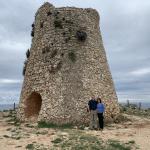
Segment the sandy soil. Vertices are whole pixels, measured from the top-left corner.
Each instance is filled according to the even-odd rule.
[[[40,145],[44,144],[46,148],[50,148],[52,144],[53,143],[49,142],[56,138],[55,137],[56,131],[52,129],[38,129],[35,127],[32,126],[37,126],[37,124],[33,124],[31,125],[28,123],[21,124],[20,126],[13,126],[15,125],[11,124],[11,121],[8,121],[8,118],[3,117],[3,115],[4,114],[0,113],[0,150],[25,150],[27,145],[30,144],[34,143],[38,143]]]
[[[87,133],[89,133],[101,138],[105,141],[107,141],[109,139],[118,140],[124,142],[135,141],[140,150],[150,150],[150,119],[143,118],[136,116],[124,115],[130,119],[132,120],[121,124],[112,124],[108,127],[105,128],[104,131],[100,132],[94,131],[87,131]]]
[[[58,134],[62,134],[64,133],[59,133],[60,131],[53,129],[40,129],[36,127],[37,125],[36,123],[34,124],[25,123],[18,126],[17,126],[13,124],[8,116],[8,113],[4,113],[0,112],[0,150],[25,150],[27,145],[33,143],[38,143],[39,147],[43,146],[42,145],[48,149],[52,148],[52,142],[56,137]],[[105,127],[104,131],[95,131],[87,130],[87,129],[82,132],[84,132],[98,137],[105,141],[109,140],[109,139],[122,141],[124,142],[135,141],[136,145],[138,146],[140,150],[150,150],[150,121],[149,119],[141,118],[136,116],[132,116],[126,115],[127,117],[131,119],[132,120],[124,123],[116,124],[110,124],[109,126]]]

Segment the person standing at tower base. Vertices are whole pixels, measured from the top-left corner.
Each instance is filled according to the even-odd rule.
[[[94,96],[92,98],[88,103],[88,107],[90,114],[90,123],[89,128],[92,129],[97,129],[97,102]]]
[[[105,107],[103,103],[102,102],[101,98],[97,98],[97,113],[99,125],[99,129],[102,130],[103,130],[104,126],[104,118],[103,114],[105,110]]]

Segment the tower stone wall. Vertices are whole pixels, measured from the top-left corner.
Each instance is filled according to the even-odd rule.
[[[100,31],[99,20],[100,20],[98,12],[96,10],[89,8],[86,9],[70,7],[55,8],[51,3],[44,3],[38,10],[35,16],[35,20],[32,33],[33,38],[30,50],[30,54],[25,65],[25,75],[21,93],[19,106],[17,115],[20,120],[25,120],[35,116],[38,120],[60,124],[67,123],[87,123],[88,121],[87,104],[92,95],[101,97],[106,107],[106,111],[105,113],[106,119],[110,120],[115,119],[119,112],[119,108],[116,94],[111,74],[109,69]]]

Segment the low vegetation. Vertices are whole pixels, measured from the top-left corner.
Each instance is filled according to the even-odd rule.
[[[76,61],[76,56],[74,51],[72,51],[68,53],[68,56],[71,61],[74,62]]]
[[[73,125],[71,124],[65,124],[59,125],[52,123],[47,123],[44,121],[40,121],[42,122],[38,122],[38,127],[41,128],[51,128],[58,129],[58,128],[62,129],[71,128],[69,129],[73,128]]]
[[[106,150],[129,150],[136,149],[137,147],[136,142],[132,139],[129,140],[124,143],[123,142],[111,139],[103,140],[102,136],[98,136],[89,131],[86,131],[85,127],[76,127],[76,128],[71,124],[65,124],[59,125],[51,123],[47,123],[43,121],[38,122],[38,124],[32,124],[28,123],[22,124],[17,120],[16,116],[16,112],[11,110],[12,111],[5,111],[4,115],[4,119],[7,123],[12,125],[10,129],[10,125],[6,130],[7,131],[4,135],[3,133],[2,139],[8,139],[17,140],[26,139],[34,136],[36,137],[45,138],[48,142],[45,144],[41,144],[41,143],[37,141],[35,142],[31,141],[31,143],[26,143],[25,145],[17,146],[16,144],[16,148],[19,147],[23,147],[28,150],[40,149],[43,150],[56,150],[58,149],[65,150],[69,149],[74,150],[101,150],[99,149]],[[126,113],[127,114],[133,115],[146,116],[146,118],[149,114],[149,110],[140,110],[137,108],[125,106],[120,106],[122,114]],[[117,123],[120,123],[130,121],[126,116],[129,116],[127,115],[120,115],[118,118]],[[101,131],[97,131],[97,134],[101,134]],[[46,136],[50,135],[48,138]]]
[[[63,150],[69,149],[74,150],[107,150],[131,150],[131,149],[133,145],[134,144],[122,143],[118,141],[109,140],[106,142],[102,141],[102,139],[98,138],[95,136],[89,135],[91,134],[86,134],[85,132],[77,130],[64,130],[69,134],[65,136],[59,135],[58,136],[58,137],[52,141],[53,145],[53,146],[52,150],[56,150],[54,149],[57,148]]]
[[[147,118],[150,118],[150,109],[143,109],[139,108],[136,104],[130,104],[126,105],[120,105],[120,108],[121,112],[126,114],[139,116]]]

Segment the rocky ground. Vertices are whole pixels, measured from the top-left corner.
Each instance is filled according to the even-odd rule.
[[[120,123],[110,124],[106,125],[104,131],[98,131],[88,130],[87,126],[86,128],[81,127],[63,126],[59,127],[55,125],[40,123],[42,124],[32,123],[20,123],[16,120],[15,116],[15,112],[11,111],[5,112],[0,112],[0,150],[26,150],[24,149],[33,150],[101,150],[99,149],[108,150],[133,150],[137,149],[144,150],[150,150],[150,119],[145,117],[125,114],[122,114],[122,119]]]

